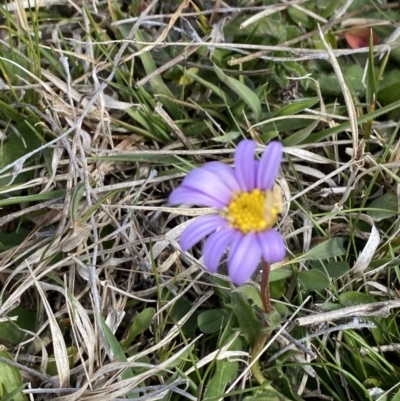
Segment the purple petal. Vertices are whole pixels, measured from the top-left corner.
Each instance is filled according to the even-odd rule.
[[[247,282],[247,280],[251,278],[260,262],[261,256],[261,251],[259,243],[257,240],[256,234],[252,233],[247,234],[235,240],[231,248],[228,258],[228,268],[229,276],[233,283],[238,285],[242,285]]]
[[[255,188],[256,180],[256,172],[254,155],[255,153],[256,143],[251,140],[242,140],[238,145],[236,150],[234,159],[235,167],[235,174],[241,190],[249,192]]]
[[[233,168],[230,167],[225,164],[218,162],[210,162],[201,167],[210,171],[217,175],[229,188],[232,192],[240,190],[239,184],[235,176]]]
[[[233,240],[241,234],[236,231],[230,228],[224,228],[212,234],[211,234],[205,243],[203,250],[204,263],[207,270],[214,274],[217,271],[219,264],[225,250]]]
[[[217,200],[224,205],[228,204],[230,200],[232,195],[232,191],[224,182],[217,173],[211,171],[207,168],[201,167],[193,170],[186,176],[182,183],[182,186],[192,188],[208,195]]]
[[[271,263],[275,263],[283,260],[286,255],[286,251],[284,241],[282,236],[279,232],[274,229],[269,229],[269,230],[257,234],[260,247],[262,252],[262,256],[265,261]]]
[[[218,200],[200,191],[191,188],[180,186],[171,192],[168,201],[169,205],[183,204],[200,205],[210,207],[214,207],[218,209],[222,209],[225,205],[225,204]]]
[[[184,230],[181,235],[180,241],[180,245],[183,251],[186,251],[193,246],[202,239],[220,227],[225,227],[227,224],[226,220],[220,216],[216,215],[206,215],[193,220]]]
[[[260,161],[259,160],[255,160],[254,163],[255,176],[257,177],[260,165]]]
[[[258,171],[256,184],[258,189],[265,190],[270,190],[274,186],[275,180],[279,170],[282,158],[283,145],[279,142],[274,141],[269,144],[264,151],[263,155],[262,155]]]

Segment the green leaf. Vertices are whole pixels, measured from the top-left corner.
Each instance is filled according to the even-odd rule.
[[[248,396],[244,398],[243,397],[243,401],[292,401],[294,400],[288,398],[282,394],[277,390],[273,388],[271,384],[267,383],[263,383],[263,389],[258,393],[257,393],[253,396]]]
[[[281,280],[274,283],[274,284],[269,286],[270,293],[270,297],[273,299],[279,299],[283,297],[286,291],[286,283],[283,281]]]
[[[392,401],[400,401],[400,388],[396,393],[391,400]]]
[[[383,258],[381,259],[375,259],[371,261],[370,266],[372,269],[383,266],[385,263],[386,265],[386,267],[396,266],[400,265],[400,259],[396,258],[397,259],[389,258]]]
[[[203,312],[198,315],[197,320],[197,324],[199,328],[203,333],[208,334],[212,334],[220,331],[222,327],[226,325],[229,319],[229,313],[224,309],[214,309],[208,310]]]
[[[187,70],[186,72],[188,76],[192,78],[201,85],[210,90],[216,95],[222,99],[229,106],[233,105],[233,102],[226,93],[222,91],[219,87],[213,84],[207,80],[202,78],[198,75],[191,72],[191,71]]]
[[[55,355],[51,353],[50,358],[51,359],[47,365],[47,373],[52,376],[56,376],[58,373],[58,371],[55,359]],[[67,352],[69,365],[70,369],[72,369],[74,365],[74,361],[76,356],[78,352],[78,348],[74,346],[69,346],[71,347],[67,347]]]
[[[316,269],[324,273],[327,272],[330,278],[336,278],[341,276],[345,274],[350,270],[350,266],[349,263],[343,261],[336,261],[338,262],[334,262],[319,266]]]
[[[369,208],[376,210],[368,210],[367,213],[374,221],[378,221],[398,215],[398,198],[396,194],[392,192],[388,192],[377,198],[370,203]]]
[[[228,76],[218,67],[214,63],[214,68],[217,75],[220,80],[228,86],[233,91],[251,108],[254,113],[256,121],[259,121],[261,117],[261,103],[257,95],[249,88],[241,82],[235,79]]]
[[[399,101],[400,97],[400,82],[396,82],[391,85],[379,90],[377,95],[379,102],[380,102],[384,105],[390,105],[394,103]]]
[[[364,96],[365,92],[365,87],[363,81],[364,67],[355,64],[348,67],[347,66],[343,67],[343,75],[347,85],[352,95],[357,96]],[[323,95],[325,94],[330,95],[342,95],[342,91],[339,83],[337,75],[334,73],[325,74],[327,73],[320,73],[313,76],[318,81],[320,89]],[[315,85],[314,81],[310,81],[309,85],[311,89],[315,89]]]
[[[324,36],[325,41],[329,44],[330,44],[333,49],[337,49],[337,40],[335,34],[331,31],[327,32]],[[318,34],[313,37],[313,42],[316,49],[325,50],[325,46]],[[334,0],[336,6],[336,0]]]
[[[304,128],[299,130],[285,139],[283,142],[285,146],[294,146],[300,143],[306,139],[313,131],[317,126],[320,122],[316,120],[311,123],[311,124]]]
[[[212,138],[211,139],[216,142],[227,143],[234,140],[238,138],[242,135],[242,133],[238,131],[231,131],[221,136],[216,137]]]
[[[102,316],[100,316],[100,322],[107,342],[114,357],[116,361],[121,362],[127,362],[126,356],[122,347],[108,326],[104,320]],[[134,373],[132,368],[127,368],[121,372],[121,379],[129,379],[134,377]],[[132,396],[131,398],[136,398],[136,396],[134,397]]]
[[[287,266],[277,269],[273,270],[272,270],[270,274],[269,281],[270,283],[276,281],[282,280],[292,276],[293,272],[291,267]]]
[[[299,113],[304,110],[313,106],[317,103],[318,103],[319,99],[315,97],[316,98],[303,99],[300,101],[294,101],[294,102],[279,109],[279,111],[275,114],[276,118],[278,116],[291,116]]]
[[[5,394],[10,394],[17,390],[16,394],[13,394],[12,400],[16,401],[26,401],[27,397],[21,392],[21,387],[24,387],[21,374],[18,368],[10,365],[4,362],[0,361],[0,391],[1,399],[4,400],[6,399]],[[12,361],[13,360],[10,356],[6,351],[0,351],[0,357],[7,359]],[[5,393],[2,392],[4,387]]]
[[[240,25],[249,17],[245,16],[239,18],[232,24],[228,24],[224,29],[225,36],[238,36],[238,35],[247,37],[251,36],[258,37],[264,37],[262,38],[271,37],[279,40],[277,43],[285,42],[286,38],[288,29],[294,29],[296,36],[300,36],[300,30],[296,27],[292,26],[288,26],[281,18],[276,18],[276,13],[274,17],[266,17],[259,20],[256,25],[254,24],[248,25],[243,28],[240,28]]]
[[[287,61],[282,63],[283,68],[282,72],[286,77],[287,84],[291,81],[288,77],[305,77],[309,72],[304,66],[304,65],[298,62],[294,61]],[[308,80],[299,80],[299,84],[300,83],[306,82],[308,86]],[[289,86],[285,85],[285,89]]]
[[[16,345],[21,342],[23,338],[28,338],[27,333],[20,329],[22,329],[31,331],[35,330],[37,314],[36,312],[27,310],[22,307],[23,306],[19,306],[9,313],[8,317],[18,317],[17,321],[8,320],[8,321],[0,322],[0,343],[7,344]]]
[[[59,198],[65,195],[66,190],[64,189],[57,189],[59,190],[54,190],[50,192],[45,192],[32,195],[24,196],[18,196],[0,200],[0,207],[3,206],[15,204],[19,204],[23,203],[54,199]]]
[[[216,360],[214,374],[208,382],[204,395],[204,400],[212,399],[216,399],[216,397],[223,397],[226,387],[230,381],[235,379],[237,376],[239,368],[239,363],[236,361],[231,361],[227,359]],[[233,342],[228,350],[237,351],[242,349],[242,344],[240,338],[236,338]],[[221,348],[222,347],[229,343],[232,339],[232,336],[219,344]]]
[[[337,10],[338,6],[337,0],[330,0],[332,1],[325,2],[321,2],[320,8],[319,6],[318,9],[318,15],[319,15],[324,18],[329,19],[332,15]]]
[[[362,305],[370,303],[376,302],[375,298],[367,294],[356,291],[349,291],[345,293],[344,293],[339,296],[339,301],[344,307],[348,307],[358,305]]]
[[[29,125],[28,120],[20,123],[16,127],[19,134],[18,136],[11,130],[7,138],[2,140],[0,144],[0,169],[2,169],[19,158],[24,156],[28,153],[39,147],[41,143],[35,132]],[[14,181],[15,184],[29,181],[33,174],[32,172],[23,172],[25,173],[20,173]],[[11,177],[0,178],[0,187],[5,186],[11,181]],[[25,163],[25,166],[33,162],[33,157]],[[33,122],[37,124],[37,121]]]
[[[238,287],[235,291],[239,292],[245,295],[246,298],[250,300],[261,309],[263,309],[263,305],[260,292],[259,289],[254,286],[250,284],[245,284],[245,285]]]
[[[312,29],[313,27],[313,22],[311,18],[304,12],[300,10],[293,7],[289,7],[287,10],[288,14],[293,21],[298,25],[300,26],[304,26],[305,28]]]
[[[72,191],[71,208],[71,219],[73,223],[77,223],[79,219],[79,206],[85,190],[85,184],[81,182],[74,187]]]
[[[180,297],[174,304],[170,311],[170,316],[173,322],[176,323],[189,312],[192,308],[192,303],[185,297]],[[190,317],[181,328],[184,334],[192,339],[195,336],[197,327],[197,317],[198,313],[197,311],[190,316]],[[172,299],[174,297],[170,293],[168,299]]]
[[[331,257],[335,257],[343,255],[346,253],[343,243],[343,238],[339,237],[335,237],[324,242],[314,247],[304,254],[292,260],[292,264],[293,263],[305,260],[321,259],[324,260]]]
[[[134,320],[130,328],[128,336],[121,344],[124,347],[129,347],[133,341],[137,336],[141,334],[145,331],[150,327],[156,311],[154,308],[146,308],[137,315]]]
[[[256,316],[253,308],[246,299],[244,295],[236,291],[231,294],[232,309],[239,323],[240,328],[242,333],[245,337],[248,343],[251,347],[255,344],[259,336],[261,329],[261,322]]]
[[[368,294],[357,291],[349,291],[340,295],[339,295],[338,299],[342,307],[349,307],[359,305],[363,305],[376,302],[375,298]],[[375,326],[377,327],[370,329],[374,337],[375,341],[381,344],[385,341],[384,339],[383,330],[387,331],[387,327],[385,330],[384,327],[386,326],[385,321],[387,319],[381,319],[380,323]],[[366,321],[376,322],[376,318],[372,317],[365,317]]]
[[[179,108],[175,102],[173,102],[173,96],[168,88],[165,84],[160,74],[157,74],[149,81],[155,95],[163,95],[158,98],[168,111],[174,119],[178,119],[182,116]],[[149,51],[146,51],[139,56],[142,62],[147,75],[148,75],[155,71],[157,67]],[[136,34],[136,38],[138,42],[143,42],[145,41],[141,31],[137,29]],[[147,46],[142,44],[137,44],[139,50]]]
[[[347,122],[337,125],[331,128],[326,129],[314,134],[310,135],[306,140],[301,143],[305,144],[312,143],[316,143],[328,137],[345,131],[350,128],[350,122]],[[400,108],[400,100],[396,100],[395,102],[388,104],[388,105],[377,110],[360,116],[357,120],[358,125],[374,119],[399,108]],[[399,87],[390,89],[389,92],[392,92],[397,95],[397,99],[399,99],[400,89],[400,82],[398,86]],[[378,100],[379,98],[379,94],[378,92]]]
[[[327,288],[330,284],[330,280],[325,274],[318,270],[305,270],[298,273],[298,278],[302,285],[308,289],[315,291],[319,291]]]
[[[20,227],[16,230],[11,232],[0,232],[0,252],[2,252],[9,249],[14,247],[20,245],[31,232],[31,230],[27,230],[26,228]]]

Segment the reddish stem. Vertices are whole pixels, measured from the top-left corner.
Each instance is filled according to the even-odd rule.
[[[261,293],[262,300],[265,312],[267,313],[271,313],[272,309],[269,291],[269,282],[270,268],[270,264],[267,262],[263,261],[262,264],[263,267],[262,272]]]

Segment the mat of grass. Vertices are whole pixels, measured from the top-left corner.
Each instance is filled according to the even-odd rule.
[[[217,1],[152,1],[12,0],[0,5],[0,253],[1,296],[0,313],[0,400],[209,400],[361,400],[400,401],[399,264],[399,125],[400,95],[399,2],[386,1]],[[166,199],[190,170],[216,160],[231,166],[236,144],[247,137],[257,141],[259,153],[271,139],[285,144],[285,155],[278,181],[284,195],[284,210],[278,226],[287,244],[287,259],[271,267],[270,284],[273,312],[263,313],[259,274],[239,289],[229,283],[224,262],[218,274],[212,276],[204,269],[201,244],[188,252],[181,252],[178,241],[183,229],[193,217],[213,212],[209,208],[171,207]]]

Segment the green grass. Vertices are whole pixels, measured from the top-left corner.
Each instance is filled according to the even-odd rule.
[[[304,2],[249,21],[276,1],[223,3],[199,1],[180,8],[183,2],[70,2],[25,9],[23,1],[7,2],[1,7],[0,66],[0,281],[0,400],[88,400],[157,399],[165,401],[192,400],[359,400],[400,401],[399,263],[399,178],[400,54],[397,41],[386,44],[399,19],[398,3],[354,0],[338,17],[338,1]],[[287,243],[287,258],[271,271],[270,284],[273,312],[263,313],[258,274],[242,288],[234,288],[223,272],[212,276],[204,269],[200,244],[188,253],[179,252],[178,239],[189,218],[211,212],[205,208],[171,208],[166,199],[188,171],[214,159],[231,165],[237,142],[250,137],[262,145],[275,138],[287,147],[279,181],[286,202],[279,227]],[[351,49],[346,39],[349,27],[372,27],[380,39],[380,45],[365,37],[365,49]]]

